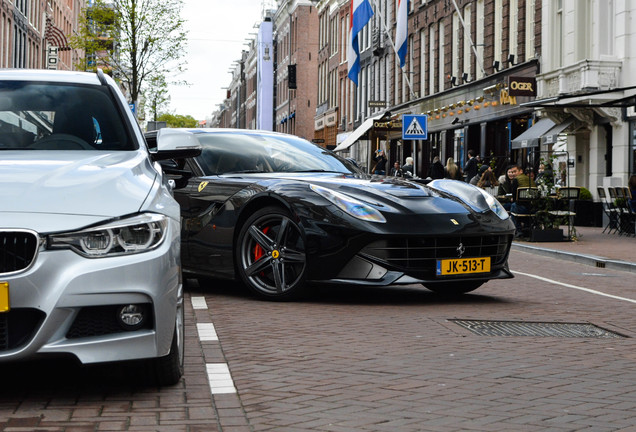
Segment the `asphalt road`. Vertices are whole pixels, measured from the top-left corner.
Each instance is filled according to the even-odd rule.
[[[49,360],[2,367],[3,383],[0,387],[0,430],[5,431],[426,431],[636,431],[636,313],[636,278],[633,273],[599,268],[513,250],[509,263],[517,278],[487,284],[459,300],[446,300],[416,285],[403,288],[321,288],[301,302],[289,303],[262,302],[227,281],[191,286],[187,292],[186,327],[186,375],[179,385],[160,389],[139,383],[134,368],[115,365],[80,368],[70,361]],[[515,332],[532,335],[502,335],[511,326]]]

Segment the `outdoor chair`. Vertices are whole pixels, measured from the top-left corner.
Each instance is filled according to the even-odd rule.
[[[629,195],[625,195],[624,187],[615,187],[614,189],[616,208],[618,212],[618,229],[619,235],[634,235],[634,216],[628,203]]]
[[[597,192],[601,201],[603,210],[608,220],[608,221],[602,232],[608,231],[608,234],[611,234],[614,229],[614,231],[618,230],[618,212],[610,201],[604,187],[597,187]]]
[[[520,223],[530,228],[534,227],[536,214],[535,208],[536,206],[536,202],[540,197],[539,189],[535,187],[521,187],[517,189],[516,203],[522,205],[530,211],[528,213],[510,212],[510,214],[516,218],[519,218]]]
[[[558,189],[556,200],[555,198],[553,209],[547,212],[550,216],[559,220],[567,221],[568,229],[568,239],[571,239],[573,220],[576,215],[574,208],[574,204],[575,200],[579,199],[580,193],[580,187],[562,187]]]

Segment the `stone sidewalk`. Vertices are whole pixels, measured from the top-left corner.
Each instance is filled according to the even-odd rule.
[[[575,241],[563,242],[530,242],[516,239],[513,243],[513,249],[521,250],[596,266],[603,268],[613,268],[627,271],[636,272],[636,237],[614,234],[603,233],[603,228],[597,227],[575,227],[577,237]]]

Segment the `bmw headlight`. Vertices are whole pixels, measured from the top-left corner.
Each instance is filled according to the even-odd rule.
[[[370,205],[347,195],[316,185],[310,185],[311,189],[331,202],[348,214],[359,219],[371,222],[385,223],[386,220],[382,213]]]
[[[166,216],[155,214],[144,214],[76,232],[52,235],[48,236],[48,249],[70,249],[83,256],[90,258],[97,258],[140,253],[155,249],[163,242],[168,221]]]

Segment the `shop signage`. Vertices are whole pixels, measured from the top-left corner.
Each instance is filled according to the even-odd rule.
[[[325,126],[334,126],[336,123],[336,114],[334,113],[335,114],[331,114],[326,117]]]
[[[322,118],[320,119],[315,121],[315,130],[319,130],[323,129],[324,125],[324,118]]]
[[[382,108],[387,106],[387,102],[385,101],[379,101],[372,100],[368,101],[368,106],[372,108],[375,107]]]
[[[47,50],[47,69],[54,70],[58,69],[58,47],[49,46]]]
[[[537,96],[536,78],[532,77],[521,77],[509,76],[509,82],[508,87],[509,91],[508,92],[510,96]]]
[[[313,139],[312,140],[313,143],[319,143],[317,144],[324,143],[325,141],[324,139],[316,138],[315,138]]]
[[[517,103],[516,98],[515,96],[511,96],[509,92],[505,90],[501,90],[500,93],[500,101],[499,101],[501,105],[516,105]]]
[[[393,121],[383,122],[381,121],[377,121],[373,123],[374,130],[378,131],[382,131],[401,130],[402,128],[402,122],[400,121],[395,120]]]

